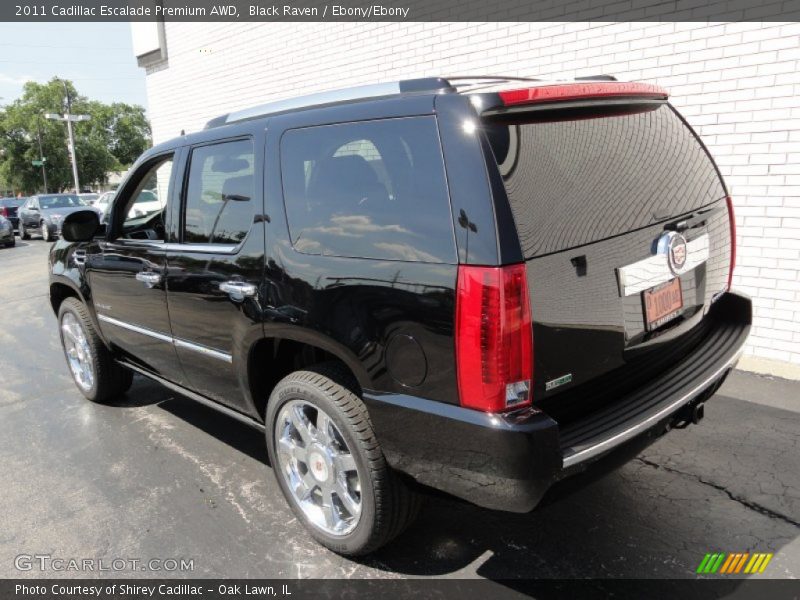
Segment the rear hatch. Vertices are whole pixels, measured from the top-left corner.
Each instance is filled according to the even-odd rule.
[[[674,357],[688,352],[702,340],[703,318],[716,298],[728,288],[731,251],[731,230],[725,187],[708,152],[687,124],[654,86],[626,87],[631,84],[604,83],[551,86],[560,90],[537,88],[481,97],[480,105],[494,107],[482,113],[483,126],[506,189],[525,259],[534,329],[534,402],[564,424],[600,407],[589,405],[618,397],[668,367]],[[590,393],[602,387],[606,394]]]
[[[4,216],[10,219],[14,222],[16,222],[18,208],[24,201],[24,199],[9,198],[5,199],[0,199],[0,215]]]

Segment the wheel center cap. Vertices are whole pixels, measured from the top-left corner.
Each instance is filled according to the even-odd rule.
[[[323,482],[327,480],[329,471],[326,459],[320,451],[312,451],[309,455],[309,461],[308,466],[314,478],[318,481]]]

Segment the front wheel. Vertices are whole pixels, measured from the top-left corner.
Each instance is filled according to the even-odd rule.
[[[43,221],[41,224],[41,236],[43,241],[47,242],[51,241],[51,237],[49,225]]]
[[[266,417],[267,442],[270,460],[282,491],[295,514],[318,542],[337,553],[352,556],[367,554],[386,544],[402,532],[415,517],[419,508],[419,497],[387,464],[373,431],[366,407],[354,391],[356,387],[346,372],[337,363],[325,363],[289,375],[277,384],[270,397]]]
[[[30,235],[27,231],[23,223],[20,220],[19,227],[19,233],[21,240],[28,240],[30,239]]]
[[[125,393],[131,387],[133,376],[132,372],[117,363],[98,335],[84,305],[77,298],[67,298],[61,304],[58,316],[61,342],[69,369],[78,388],[87,399],[99,403],[106,403]]]

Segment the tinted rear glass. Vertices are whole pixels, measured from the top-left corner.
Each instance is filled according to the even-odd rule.
[[[28,198],[4,198],[0,200],[0,206],[14,207],[18,207],[22,205]]]
[[[555,252],[624,233],[697,209],[723,197],[725,192],[712,162],[692,132],[669,106],[665,104],[651,110],[632,114],[568,120],[534,122],[522,120],[485,123],[485,128],[504,179],[525,257],[531,257]]]
[[[281,141],[282,180],[289,227],[293,245],[301,253],[427,262],[455,262],[455,245],[443,163],[435,119],[431,117],[415,117],[304,128],[287,131]]]

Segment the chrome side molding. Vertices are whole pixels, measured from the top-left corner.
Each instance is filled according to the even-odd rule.
[[[197,344],[159,332],[113,318],[103,314],[97,314],[99,320],[161,341],[172,344],[177,347],[181,347],[228,363],[232,363],[233,359],[232,355],[201,345]]]

